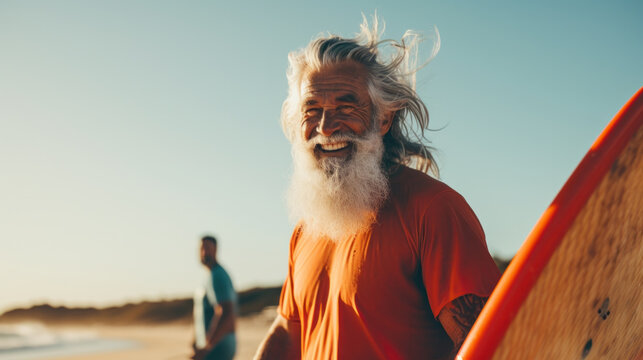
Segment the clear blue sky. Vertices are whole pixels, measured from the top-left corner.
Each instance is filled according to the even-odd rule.
[[[436,59],[418,74],[418,91],[429,107],[432,128],[445,128],[429,135],[437,149],[442,179],[466,197],[484,225],[491,253],[508,256],[514,253],[604,126],[643,82],[643,3],[639,1],[423,1],[376,2],[358,1],[277,2],[213,1],[0,1],[0,309],[46,301],[61,304],[107,304],[152,298],[190,295],[202,273],[197,261],[198,237],[209,231],[220,238],[220,257],[239,288],[279,284],[285,276],[290,228],[283,199],[291,168],[289,146],[278,125],[280,107],[287,90],[285,76],[287,52],[301,47],[323,30],[350,37],[358,31],[362,11],[368,15],[376,9],[387,24],[386,37],[399,39],[406,29],[428,32],[436,25],[442,37],[442,48]]]

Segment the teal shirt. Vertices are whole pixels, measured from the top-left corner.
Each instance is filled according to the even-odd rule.
[[[205,336],[209,329],[216,305],[225,302],[232,301],[235,313],[237,312],[237,295],[230,278],[224,268],[217,264],[210,270],[202,288],[197,289],[194,301],[194,310],[196,341],[197,347],[201,348],[205,346],[206,341]],[[236,347],[236,337],[234,331],[224,337],[215,347],[213,352],[217,351],[234,354]]]

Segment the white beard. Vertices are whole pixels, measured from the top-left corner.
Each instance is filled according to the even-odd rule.
[[[384,149],[381,135],[375,130],[362,137],[341,135],[328,137],[317,136],[307,142],[297,140],[293,143],[292,152],[294,163],[294,169],[288,194],[288,202],[291,218],[296,221],[302,219],[307,233],[319,236],[325,236],[334,241],[339,241],[369,228],[376,219],[377,212],[388,195],[389,187],[387,178],[381,166],[381,162]],[[348,159],[331,157],[317,160],[312,149],[319,143],[335,142],[338,141],[351,141],[355,150]]]

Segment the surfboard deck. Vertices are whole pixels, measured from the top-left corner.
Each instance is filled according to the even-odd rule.
[[[643,88],[641,88],[620,111],[601,134],[534,228],[501,279],[460,350],[457,359],[639,359],[643,353],[643,125]]]

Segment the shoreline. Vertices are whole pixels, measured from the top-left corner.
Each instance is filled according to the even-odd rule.
[[[99,339],[118,341],[127,341],[136,345],[126,348],[106,349],[102,351],[51,357],[47,357],[48,360],[104,360],[117,359],[122,360],[149,359],[172,360],[189,359],[189,346],[192,337],[191,324],[166,324],[148,326],[142,325],[122,326],[100,325],[93,325],[82,329],[95,332]],[[79,329],[78,326],[69,327],[64,325],[63,327],[51,327],[54,331],[70,329]]]
[[[191,323],[173,323],[160,325],[133,325],[129,326],[95,325],[84,327],[79,325],[67,326],[50,326],[51,331],[90,331],[96,334],[99,339],[118,341],[128,341],[137,344],[131,347],[73,354],[61,356],[47,356],[46,360],[144,360],[148,359],[163,360],[189,360],[191,355],[191,345],[193,338],[193,329]],[[250,316],[237,318],[236,328],[237,340],[237,347],[236,360],[250,360],[266,334],[277,312],[273,310]]]

